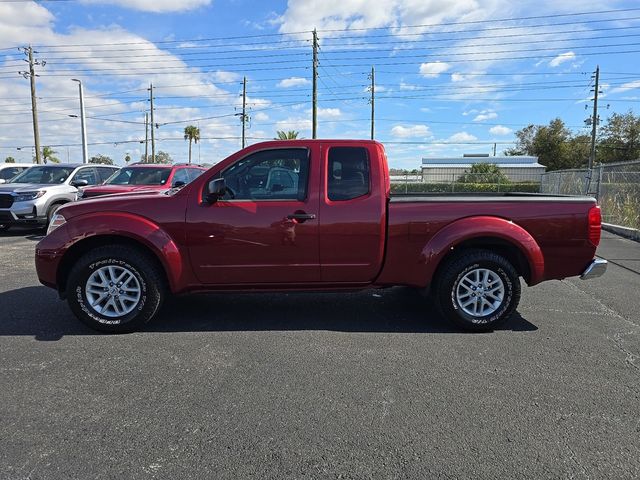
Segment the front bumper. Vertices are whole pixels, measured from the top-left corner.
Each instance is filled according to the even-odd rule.
[[[0,209],[0,224],[8,225],[23,224],[46,223],[46,215],[40,215],[40,211],[43,210],[42,205],[38,199],[20,202],[16,202],[9,208],[4,208]]]
[[[606,272],[608,264],[607,260],[601,259],[593,259],[581,275],[580,274],[580,279],[585,280],[596,278],[602,276]]]

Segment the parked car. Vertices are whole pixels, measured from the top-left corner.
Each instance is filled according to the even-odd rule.
[[[35,164],[21,163],[2,163],[0,166],[0,184],[8,183],[10,180],[28,168],[32,167]]]
[[[13,178],[11,182],[0,186],[0,229],[5,230],[14,225],[24,224],[33,225],[48,225],[56,210],[64,204],[75,200],[78,192],[78,187],[101,183],[113,174],[120,167],[86,164],[48,164],[32,166]]]
[[[111,194],[150,190],[166,190],[170,188],[180,188],[192,181],[207,170],[199,165],[176,164],[172,165],[152,164],[135,164],[123,168],[112,176],[102,185],[80,189],[79,195],[82,199]]]
[[[604,274],[606,261],[593,258],[601,235],[600,210],[593,198],[531,194],[417,195],[391,195],[387,162],[382,144],[372,141],[321,140],[297,140],[259,143],[235,153],[180,190],[156,194],[115,196],[62,206],[53,219],[47,236],[36,246],[36,268],[42,284],[57,289],[79,319],[94,329],[110,332],[130,331],[143,326],[155,315],[167,294],[203,291],[242,291],[349,290],[403,285],[428,291],[444,315],[456,324],[471,331],[488,331],[502,324],[516,310],[521,292],[520,276],[528,285],[580,275],[584,280]]]

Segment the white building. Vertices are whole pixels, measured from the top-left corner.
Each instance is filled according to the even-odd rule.
[[[538,157],[532,156],[495,156],[491,157],[487,154],[466,154],[462,157],[439,157],[422,159],[422,170],[423,182],[430,183],[450,183],[455,181],[461,176],[470,171],[473,164],[482,163],[496,164],[511,182],[540,182],[541,176],[545,171],[545,166],[538,163]]]

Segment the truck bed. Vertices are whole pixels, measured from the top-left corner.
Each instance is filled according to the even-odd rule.
[[[420,202],[563,202],[574,203],[595,202],[594,198],[587,196],[555,195],[549,194],[533,193],[504,192],[506,193],[453,193],[449,194],[445,193],[392,193],[389,200],[393,203]]]

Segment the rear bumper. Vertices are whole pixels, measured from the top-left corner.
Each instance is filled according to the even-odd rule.
[[[599,259],[593,259],[591,262],[580,276],[581,280],[588,280],[594,278],[600,277],[606,272],[608,264],[607,260]]]

